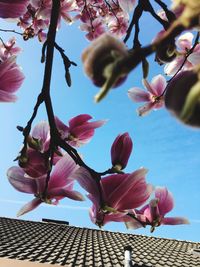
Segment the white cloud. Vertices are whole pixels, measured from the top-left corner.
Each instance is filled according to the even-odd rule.
[[[45,206],[47,208],[59,208],[64,209],[79,210],[88,210],[89,208],[90,207],[78,206],[64,205],[60,205],[54,206],[56,205],[50,205],[42,204],[43,208]],[[16,200],[4,199],[0,199],[0,202],[11,204],[23,205],[27,203],[28,202]]]

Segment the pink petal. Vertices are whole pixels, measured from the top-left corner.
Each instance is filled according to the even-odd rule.
[[[132,11],[135,4],[136,0],[118,0],[119,5],[123,11],[128,12],[126,13],[130,13]]]
[[[155,93],[154,89],[149,82],[145,79],[142,80],[142,81],[144,85],[150,94],[155,95],[156,95],[156,91]]]
[[[1,82],[0,89],[6,91],[10,93],[13,93],[17,91],[20,87],[21,86],[24,79],[25,78],[19,67],[19,66],[15,65],[17,66],[13,66],[5,73],[3,75],[0,73]]]
[[[72,182],[72,178],[70,177],[78,168],[78,167],[68,154],[65,154],[55,165],[55,166],[51,174],[50,180],[49,183],[49,190],[53,188],[56,188],[65,186]]]
[[[177,56],[173,61],[165,65],[164,69],[164,73],[169,76],[171,76],[175,75],[176,71],[177,72],[184,61],[184,58],[186,57],[182,56]]]
[[[159,96],[162,95],[162,94],[164,91],[166,87],[167,83],[166,82],[166,78],[165,80],[164,76],[160,75],[158,75],[154,77],[151,82],[151,86],[153,89],[155,93],[155,96]]]
[[[154,110],[155,103],[149,102],[147,103],[146,104],[142,106],[137,109],[137,112],[139,116],[144,116],[148,114],[153,108]]]
[[[188,56],[187,60],[194,66],[199,64],[200,62],[200,51],[196,52],[194,52]]]
[[[10,0],[0,0],[0,17],[3,18],[17,18],[24,14],[26,11],[28,2],[30,1],[26,0],[14,0],[16,1]]]
[[[62,138],[67,138],[69,134],[69,127],[64,124],[59,118],[55,116],[55,122],[58,129],[61,134]]]
[[[74,129],[73,128],[78,126],[76,125],[81,125],[88,121],[89,120],[93,118],[89,115],[87,114],[83,114],[76,116],[69,120],[69,123],[70,129]]]
[[[168,218],[163,218],[161,224],[168,225],[172,225],[185,224],[189,224],[189,222],[186,218],[180,217],[166,217]]]
[[[128,91],[128,97],[134,102],[148,102],[150,100],[150,96],[148,92],[142,90],[139,88],[135,87],[129,90]]]
[[[74,173],[73,178],[78,181],[78,182],[87,192],[93,196],[95,200],[92,202],[97,201],[95,202],[99,203],[100,196],[99,189],[97,183],[94,178],[93,179],[91,175],[85,168],[81,167]]]
[[[47,151],[49,147],[50,137],[50,130],[49,125],[47,121],[42,121],[39,123],[33,128],[32,133],[32,137],[33,137],[41,141],[42,148],[42,152]]]
[[[54,198],[58,197],[61,198],[65,197],[78,201],[83,201],[85,200],[82,194],[76,191],[69,190],[65,188],[54,188],[56,189],[52,189],[48,191],[48,195],[50,198]]]
[[[19,167],[10,167],[7,172],[7,176],[9,181],[15,189],[21,192],[33,194],[35,194],[37,193],[37,189],[36,180],[30,177],[26,176],[25,177],[25,173],[23,169]]]
[[[17,98],[14,94],[6,92],[2,90],[0,90],[0,102],[14,102],[18,99]]]
[[[37,198],[34,198],[34,199],[26,204],[18,211],[17,216],[18,217],[24,215],[26,213],[31,211],[36,208],[42,203],[41,199]]]
[[[190,49],[191,49],[192,45],[192,43],[194,36],[191,32],[187,32],[187,33],[181,35],[178,39],[176,43],[177,47],[182,51],[180,52],[185,52]]]
[[[157,187],[155,191],[155,196],[158,200],[158,206],[160,214],[160,215],[164,216],[167,213],[173,209],[174,205],[173,197],[171,193],[171,192],[168,191],[167,188],[161,187]]]
[[[130,174],[123,174],[113,175],[106,177],[101,180],[104,194],[107,205],[116,209],[121,210],[133,209],[141,205],[149,198],[150,194],[150,190],[147,189],[147,185],[145,181],[145,177],[144,177],[147,171],[146,169],[142,168]]]
[[[88,137],[91,137],[91,134],[90,133],[94,134],[94,129],[101,127],[106,121],[104,120],[100,120],[98,121],[85,123],[85,124],[79,126],[79,125],[75,127],[72,130],[70,127],[70,133],[75,136],[75,137],[80,138],[84,136],[85,139],[89,139],[87,137],[88,134]]]

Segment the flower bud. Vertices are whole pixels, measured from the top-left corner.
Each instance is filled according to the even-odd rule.
[[[165,102],[166,108],[170,110],[178,119],[187,124],[193,126],[200,127],[200,84],[197,70],[190,70],[188,71],[183,71],[174,78],[172,80],[167,87],[165,98]]]
[[[128,133],[125,133],[121,135],[118,135],[112,145],[111,150],[111,158],[113,167],[118,171],[119,171],[125,168],[127,164],[132,150],[133,144],[131,139]]]
[[[121,57],[122,57],[128,54],[125,44],[116,38],[108,34],[104,34],[100,36],[100,37],[93,41],[89,47],[85,49],[82,56],[82,60],[84,65],[84,69],[86,73],[96,86],[101,87],[104,85],[109,75],[109,72],[113,63]],[[125,77],[119,77],[111,87],[115,87],[119,85]]]

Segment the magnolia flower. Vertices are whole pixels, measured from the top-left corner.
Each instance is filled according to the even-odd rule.
[[[119,5],[123,11],[129,13],[133,10],[134,6],[135,6],[136,0],[118,0]]]
[[[1,61],[5,61],[7,59],[11,56],[15,56],[19,54],[21,52],[21,48],[17,47],[15,47],[16,41],[16,40],[13,36],[8,42],[1,44],[0,45],[0,59]]]
[[[176,43],[177,49],[177,53],[178,53],[175,59],[169,63],[165,65],[164,71],[166,75],[173,76],[180,68],[182,66],[181,70],[187,70],[192,68],[198,64],[199,64],[200,60],[200,44],[197,44],[192,52],[188,57],[187,54],[188,55],[189,50],[192,48],[193,44],[194,35],[190,32],[189,32],[182,34],[178,39]],[[186,60],[186,56],[187,56],[187,59]]]
[[[127,55],[128,55],[128,51],[124,43],[119,40],[111,35],[105,33],[93,41],[89,47],[85,49],[82,55],[82,59],[85,72],[97,87],[103,87],[99,94],[95,98],[97,102],[101,100],[107,94],[110,89],[115,87],[119,85],[125,79],[126,75],[119,70],[119,73],[113,74],[112,70],[115,62]]]
[[[86,114],[81,114],[69,120],[69,126],[66,125],[56,117],[55,119],[57,128],[61,134],[62,138],[66,140],[70,145],[78,147],[87,143],[90,141],[94,134],[95,129],[101,127],[107,121],[103,120],[102,120],[91,122],[88,121],[93,118],[90,115]]]
[[[113,143],[111,149],[111,155],[112,163],[113,167],[117,170],[121,170],[125,168],[127,164],[132,150],[133,144],[131,139],[128,133],[123,133],[125,134],[118,135],[114,142]]]
[[[155,231],[155,227],[157,227],[161,225],[171,225],[184,224],[188,224],[189,222],[186,218],[180,217],[165,217],[166,214],[172,210],[174,206],[174,202],[172,194],[165,188],[161,187],[157,187],[155,191],[155,198],[151,200],[149,204],[144,206],[141,210],[136,210],[137,217],[147,225],[151,225],[151,232]],[[137,223],[133,220],[126,223],[126,224],[128,228],[135,228],[135,223],[137,228],[138,228],[138,223]]]
[[[134,102],[147,102],[147,103],[137,109],[139,116],[147,115],[145,114],[149,113],[152,109],[158,109],[164,106],[163,94],[165,90],[166,86],[166,82],[165,78],[161,75],[156,75],[152,80],[150,84],[146,79],[143,79],[143,83],[146,88],[148,92],[141,90],[140,88],[134,87],[128,91],[128,97]]]
[[[25,13],[27,9],[27,7],[29,0],[14,0],[16,1],[10,0],[0,0],[0,17],[3,18],[17,18],[19,17]]]
[[[70,178],[73,174],[78,168],[75,162],[66,154],[66,155],[59,160],[56,164],[50,176],[48,187],[46,194],[43,196],[45,188],[46,182],[46,175],[38,177],[31,177],[26,174],[22,168],[18,167],[12,167],[8,170],[7,175],[9,181],[14,188],[19,191],[30,194],[34,194],[35,198],[20,209],[17,216],[20,216],[34,209],[43,202],[50,204],[57,205],[62,198],[66,197],[74,200],[78,200],[80,201],[84,200],[83,196],[78,192],[73,190],[74,179]]]
[[[24,79],[24,76],[19,67],[16,63],[16,57],[14,56],[12,56],[0,63],[0,82],[1,80],[0,89],[0,102],[12,102],[16,101],[16,97],[14,94],[19,88],[21,85]]]
[[[142,168],[132,173],[128,174],[118,174],[110,175],[101,179],[99,183],[93,178],[87,170],[82,167],[80,167],[75,174],[74,177],[85,190],[89,193],[88,198],[93,202],[93,206],[90,210],[90,217],[93,223],[102,226],[111,221],[116,221],[120,222],[124,221],[133,220],[127,214],[129,210],[134,209],[142,205],[149,197],[152,191],[152,186],[146,183],[145,177],[147,170]]]

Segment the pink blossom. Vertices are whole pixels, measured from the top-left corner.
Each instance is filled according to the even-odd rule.
[[[158,109],[164,106],[163,94],[166,87],[166,81],[163,75],[157,75],[152,79],[151,83],[148,83],[148,81],[144,79],[143,83],[146,88],[148,92],[141,90],[140,88],[134,87],[128,91],[128,95],[130,99],[134,102],[145,102],[147,103],[142,106],[137,109],[139,116],[141,116],[145,115],[151,111],[153,109]]]
[[[127,214],[129,210],[134,209],[140,206],[148,199],[150,195],[152,190],[152,186],[146,183],[145,177],[147,170],[142,168],[130,174],[118,174],[110,175],[101,179],[99,183],[95,180],[93,178],[87,170],[82,167],[77,170],[74,177],[85,190],[89,193],[88,198],[93,202],[93,206],[90,210],[90,217],[93,223],[102,226],[108,222],[113,221],[123,222],[125,221],[132,220]]]
[[[192,48],[193,44],[194,35],[190,32],[186,32],[179,37],[176,43],[178,53],[175,59],[171,62],[165,65],[165,66],[164,70],[166,75],[173,76],[179,69],[182,65],[185,60],[185,62],[181,70],[181,71],[186,70],[188,70],[199,64],[200,60],[200,44],[197,44],[191,54],[187,57],[186,62],[185,59],[190,49]]]
[[[153,232],[155,228],[161,225],[171,225],[184,224],[188,224],[189,222],[186,218],[180,217],[165,217],[166,214],[172,210],[174,206],[174,202],[172,194],[165,188],[161,187],[157,187],[155,191],[155,199],[152,199],[149,204],[144,206],[141,210],[136,210],[136,212],[138,219],[142,220],[146,225],[151,225],[151,232]],[[135,228],[135,222],[134,220],[126,223],[128,228]],[[137,226],[138,228],[138,223]]]
[[[118,135],[117,137],[113,143],[111,149],[111,155],[112,163],[113,167],[117,169],[117,170],[121,170],[125,168],[128,162],[128,160],[132,151],[132,148],[133,144],[131,139],[128,133],[123,133],[125,134]]]
[[[120,38],[122,37],[126,34],[128,27],[129,20],[127,16],[126,17],[124,13],[122,13],[121,16],[116,17],[118,18],[113,17],[113,18],[109,20],[108,27],[109,31],[113,34]]]
[[[105,28],[101,19],[99,18],[94,19],[93,21],[89,20],[86,23],[82,24],[81,23],[80,29],[83,31],[89,32],[86,34],[86,38],[91,41],[102,35],[104,32],[105,34]]]
[[[1,61],[4,61],[5,60],[11,56],[16,56],[21,52],[21,48],[17,47],[15,47],[16,41],[16,40],[13,36],[8,42],[0,44],[0,57]]]
[[[17,18],[24,14],[26,11],[29,0],[14,0],[16,1],[10,0],[0,0],[0,17],[3,18]]]
[[[129,13],[133,10],[134,6],[135,6],[136,0],[118,0],[119,5],[123,11]]]
[[[62,138],[66,140],[70,145],[78,147],[89,142],[93,136],[94,134],[95,129],[101,127],[107,121],[103,120],[102,120],[91,122],[88,121],[93,118],[90,115],[86,114],[81,114],[69,120],[69,126],[66,125],[56,117],[55,120],[56,120],[56,124],[60,133],[61,133]]]
[[[0,82],[1,80],[0,89],[0,102],[12,102],[16,101],[16,97],[14,94],[19,88],[21,85],[24,79],[24,76],[19,67],[16,63],[16,57],[14,56],[12,56],[0,63]]]
[[[17,216],[20,216],[34,209],[43,202],[50,204],[57,205],[61,199],[66,197],[71,199],[80,201],[84,200],[83,196],[78,192],[73,190],[74,181],[71,177],[78,167],[74,161],[67,154],[59,160],[56,164],[50,176],[50,178],[47,191],[45,196],[43,195],[44,193],[46,182],[46,175],[38,177],[32,177],[28,176],[22,168],[18,167],[11,167],[7,173],[8,179],[12,186],[18,191],[30,194],[34,194],[35,198],[20,209]]]

